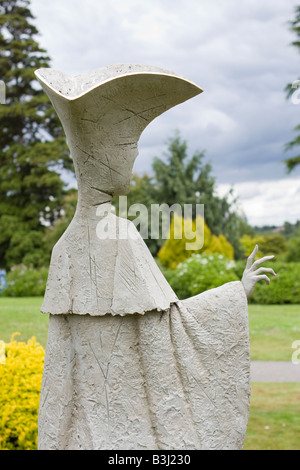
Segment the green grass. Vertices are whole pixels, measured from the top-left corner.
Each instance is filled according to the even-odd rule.
[[[45,348],[47,339],[48,321],[48,315],[40,314],[40,309],[43,299],[39,297],[13,298],[7,297],[0,297],[0,339],[6,342],[10,342],[11,335],[15,332],[19,332],[18,341],[26,341],[35,335],[37,341]]]
[[[293,341],[300,340],[300,305],[253,305],[249,304],[249,321],[250,339],[251,359],[254,361],[290,361],[293,352],[292,345]]]
[[[252,389],[248,424],[244,446],[244,450],[300,450],[300,390],[299,383],[252,383]]]

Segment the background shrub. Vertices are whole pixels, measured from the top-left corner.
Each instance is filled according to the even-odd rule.
[[[300,303],[300,262],[292,262],[288,263],[287,262],[279,262],[267,263],[273,268],[276,273],[276,277],[272,276],[271,284],[268,286],[263,282],[257,283],[252,296],[249,300],[249,302],[259,304],[295,304]]]
[[[8,297],[22,297],[43,296],[45,291],[48,274],[48,268],[35,269],[31,269],[23,266],[12,269],[6,276],[6,288],[5,286],[0,295]]]
[[[228,259],[222,255],[212,254],[192,254],[192,256],[178,265],[176,269],[172,270],[167,270],[164,274],[173,289],[179,298],[182,299],[204,292],[205,290],[217,287],[227,282],[241,280],[246,264],[246,260],[240,261],[234,261]],[[280,261],[276,262],[272,261],[264,264],[264,266],[272,267],[276,273],[276,277],[271,276],[271,282],[269,286],[263,281],[259,281],[256,285],[253,295],[249,298],[249,303],[262,304],[295,304],[300,303],[300,263],[288,263]]]
[[[14,339],[15,333],[10,342],[5,345],[5,359],[4,363],[0,363],[0,374],[1,378],[0,397],[0,450],[36,450],[38,431],[37,426],[39,402],[44,360],[44,349],[32,337],[27,343],[23,342],[18,342]]]
[[[188,259],[178,265],[176,269],[166,271],[164,275],[179,298],[182,299],[198,294],[204,291],[221,285],[227,282],[238,280],[235,270],[235,262],[227,258],[220,254],[192,254]]]
[[[234,249],[225,236],[221,234],[217,236],[212,233],[200,215],[195,220],[181,217],[174,213],[171,223],[168,237],[158,253],[158,258],[165,267],[171,269],[175,269],[177,265],[190,257],[194,253],[201,253],[210,254],[214,253],[221,254],[230,259],[234,259]],[[186,244],[189,244],[189,249],[186,248]]]
[[[240,243],[240,247],[244,257],[248,257],[253,250],[255,245],[258,245],[259,249],[257,256],[258,258],[267,255],[275,255],[276,259],[284,257],[287,247],[287,242],[285,237],[281,234],[274,234],[264,235],[260,234],[255,236],[243,235],[239,242]]]

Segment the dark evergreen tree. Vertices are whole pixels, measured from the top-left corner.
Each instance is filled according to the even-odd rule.
[[[68,152],[61,126],[50,102],[33,75],[35,70],[42,67],[49,67],[50,60],[45,50],[41,48],[36,40],[38,34],[30,8],[30,0],[0,0],[0,79],[4,81],[6,88],[6,104],[0,104],[0,266],[6,268],[22,263],[29,265],[38,266],[48,262],[50,253],[45,251],[43,241],[45,226],[51,225],[60,214],[64,192],[64,184],[60,173],[63,168],[73,171],[72,162]]]
[[[182,140],[178,134],[176,137],[169,139],[168,153],[165,161],[158,158],[154,159],[153,168],[155,175],[155,183],[153,190],[152,198],[170,205],[178,203],[183,207],[184,204],[192,204],[195,209],[196,202],[204,205],[204,216],[205,222],[213,234],[218,235],[223,234],[234,247],[235,257],[239,257],[241,253],[239,242],[240,237],[245,233],[252,233],[251,227],[248,225],[245,217],[237,214],[233,207],[236,201],[232,196],[232,189],[228,194],[223,197],[219,197],[216,193],[216,185],[215,178],[211,175],[212,169],[210,164],[204,162],[205,152],[197,152],[191,157],[188,156],[187,147],[187,142]]]
[[[205,208],[205,220],[208,226],[214,234],[218,235],[223,231],[230,206],[226,198],[220,198],[215,195],[215,179],[211,174],[212,166],[208,163],[204,163],[204,152],[196,152],[193,156],[189,158],[187,150],[187,143],[180,138],[180,135],[173,138],[169,139],[168,151],[165,161],[156,157],[153,164],[155,179],[154,195],[156,200],[164,202],[170,206],[178,202],[183,207],[184,204],[191,204],[195,207],[196,203],[204,204]]]

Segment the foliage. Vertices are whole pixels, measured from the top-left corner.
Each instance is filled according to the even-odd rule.
[[[67,193],[63,198],[62,202],[62,206],[61,217],[56,219],[54,223],[46,230],[43,238],[45,254],[49,260],[52,249],[57,242],[63,234],[69,225],[72,220],[75,213],[77,203],[78,195],[78,191],[74,189],[70,189]],[[44,264],[44,265],[48,265],[48,262]]]
[[[0,106],[0,255],[0,266],[7,269],[16,264],[24,263],[42,267],[46,260],[43,251],[43,235],[46,225],[51,225],[60,215],[64,190],[64,184],[59,173],[62,169],[72,170],[72,165],[61,126],[49,100],[35,79],[34,71],[39,68],[49,66],[49,58],[44,49],[40,48],[35,39],[38,32],[32,22],[33,18],[29,8],[29,0],[3,0],[0,5],[0,76],[6,86],[6,104]]]
[[[17,224],[15,231],[11,232],[12,228],[4,229],[0,235],[0,240],[6,237],[10,240],[8,249],[5,255],[6,262],[9,266],[13,267],[15,263],[21,261],[23,265],[38,267],[47,265],[49,263],[50,255],[45,249],[44,244],[44,232],[37,230],[25,230],[25,224],[21,227]],[[2,223],[6,222],[6,216],[2,216]]]
[[[6,360],[6,353],[5,344],[3,340],[0,340],[0,364],[5,364]]]
[[[297,222],[294,224],[288,223],[290,222],[285,222],[283,228],[282,235],[285,236],[286,239],[288,239],[296,235],[300,228],[300,222],[298,219]]]
[[[218,253],[223,255],[230,259],[233,259],[233,248],[222,234],[218,238],[216,235],[212,235],[210,230],[200,215],[194,220],[182,217],[174,213],[172,220],[168,237],[164,244],[158,253],[158,258],[165,267],[173,269],[181,262],[188,258],[194,253]]]
[[[279,234],[272,234],[274,235],[269,235],[264,237],[264,238],[260,244],[260,248],[264,255],[271,254],[275,255],[279,255],[283,254],[286,250],[286,239],[283,235]]]
[[[220,286],[224,283],[239,280],[234,269],[235,262],[226,258],[221,254],[200,254],[194,253],[187,259],[178,265],[176,269],[172,270],[167,270],[164,274],[166,278],[177,295],[181,299],[196,295],[209,289]]]
[[[146,175],[142,177],[134,176],[130,191],[128,195],[128,205],[135,203],[145,204],[150,215],[151,211],[151,204],[155,204],[159,207],[164,204],[171,208],[175,204],[180,206],[184,215],[184,204],[190,204],[192,208],[191,216],[194,220],[196,216],[196,204],[204,204],[205,221],[213,235],[218,236],[222,233],[234,247],[237,257],[239,253],[238,239],[245,233],[253,233],[243,216],[238,215],[233,209],[235,201],[232,202],[232,192],[223,197],[218,197],[216,193],[215,180],[211,174],[212,166],[204,161],[204,152],[196,152],[189,157],[187,143],[178,134],[167,140],[168,147],[166,155],[161,158],[155,157],[152,165],[153,173],[151,177]],[[152,253],[155,257],[164,242],[163,238],[151,238],[151,232],[150,217],[148,217],[149,230],[148,228],[149,237],[144,240]],[[160,234],[162,234],[162,223],[160,219]]]
[[[156,157],[153,164],[153,168],[155,176],[155,197],[158,202],[162,201],[170,206],[178,202],[183,207],[184,204],[192,204],[193,208],[192,219],[196,217],[195,208],[196,203],[204,205],[204,212],[205,222],[213,234],[218,236],[222,233],[236,248],[238,243],[238,239],[242,234],[239,230],[248,230],[246,222],[231,209],[236,201],[229,201],[232,195],[232,191],[223,198],[216,196],[215,178],[211,174],[212,168],[209,163],[204,163],[205,152],[195,152],[192,158],[188,156],[187,147],[187,143],[178,135],[168,140],[168,152],[165,161]]]
[[[256,244],[257,244],[259,248],[258,257],[262,257],[268,255],[281,255],[285,252],[287,248],[286,239],[283,235],[279,234],[265,235],[257,235],[252,237],[248,235],[244,235],[240,240],[241,251],[242,251],[244,257],[248,257],[253,250]]]
[[[48,275],[48,269],[44,268],[36,269],[31,269],[24,266],[20,266],[15,268],[8,273],[6,277],[6,287],[2,290],[1,295],[7,297],[24,297],[43,296],[45,291],[46,284]]]
[[[234,250],[232,246],[223,234],[218,235],[220,236],[213,235],[210,237],[208,245],[204,253],[218,253],[223,255],[227,258],[232,260],[234,257]]]
[[[38,411],[44,359],[44,349],[36,342],[34,337],[26,343],[16,341],[15,336],[19,333],[15,333],[12,337],[10,343],[6,344],[6,354],[5,363],[0,365],[1,384],[0,393],[0,450],[36,450],[37,446],[37,427]]]
[[[201,248],[205,249],[208,243],[207,240],[211,237],[209,229],[200,216],[195,220],[190,219],[188,220],[174,213],[171,223],[168,237],[164,244],[158,253],[158,258],[164,267],[172,269],[176,268],[177,265],[189,257],[195,252],[199,253]]]
[[[181,263],[174,269],[165,270],[164,274],[171,286],[178,296],[182,299],[195,295],[211,288],[217,287],[227,282],[241,280],[245,266],[245,261],[237,261],[229,260],[222,255],[210,254],[212,255],[204,254],[192,254],[190,258]],[[294,262],[287,263],[282,261],[272,261],[265,264],[274,269],[276,276],[272,276],[269,286],[263,281],[259,281],[256,285],[253,293],[249,300],[250,304],[272,305],[277,304],[296,304],[300,303],[300,263]]]
[[[300,231],[298,228],[298,231],[291,236],[287,243],[287,250],[285,258],[288,262],[292,261],[296,261],[299,262],[300,260]]]
[[[242,253],[244,258],[248,257],[252,252],[256,244],[258,245],[259,249],[258,253],[257,254],[258,257],[262,257],[263,255],[262,251],[260,250],[261,244],[264,238],[263,236],[257,236],[251,237],[248,235],[243,235],[243,237],[239,241]]]
[[[272,276],[271,282],[269,286],[263,281],[256,284],[253,294],[249,300],[250,303],[263,304],[296,304],[300,303],[300,263],[294,262],[287,263],[282,261],[275,261],[267,264],[274,269],[276,276]]]
[[[296,47],[299,52],[300,48],[300,6],[295,7],[295,16],[294,20],[290,22],[290,28],[293,33],[295,33],[297,39],[292,42],[292,45]],[[288,172],[291,172],[300,162],[300,155],[296,155],[295,157],[287,158],[285,161]],[[299,135],[300,128],[300,124],[294,129],[298,134],[296,137],[286,145],[286,150],[294,149],[295,147],[299,147],[300,143],[300,133]],[[293,84],[289,84],[286,87],[287,95],[289,98],[294,91],[295,93],[295,88]],[[295,87],[298,88],[299,84]]]

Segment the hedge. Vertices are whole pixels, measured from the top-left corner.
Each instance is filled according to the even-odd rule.
[[[43,296],[45,291],[48,274],[48,268],[34,269],[28,268],[24,266],[20,266],[22,267],[17,267],[7,273],[5,280],[6,280],[6,286],[2,289],[1,295],[7,297],[26,297]]]
[[[204,291],[221,285],[225,283],[241,279],[247,260],[238,262],[226,259],[223,255],[215,255],[193,254],[190,258],[179,264],[175,270],[167,270],[163,273],[178,296],[181,299],[196,295]],[[263,281],[259,281],[256,285],[253,294],[248,303],[265,304],[296,304],[300,303],[300,263],[291,263],[271,261],[263,264],[266,267],[272,267],[276,273],[276,277],[271,276],[271,282],[269,286]]]
[[[12,337],[10,343],[5,344],[5,352],[3,348],[3,341],[1,341],[2,351],[1,349],[0,372],[1,379],[0,396],[0,450],[37,450],[37,444],[38,430],[37,426],[39,402],[44,360],[44,349],[36,342],[34,337],[26,343],[16,341],[15,337],[19,333],[15,333]]]

